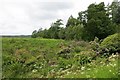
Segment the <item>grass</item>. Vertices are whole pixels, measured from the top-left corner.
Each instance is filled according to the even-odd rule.
[[[64,77],[70,78],[74,77],[79,78],[118,78],[118,61],[114,61],[107,64],[108,63],[105,64],[102,60],[100,64],[98,63],[94,64],[94,63],[87,64],[86,66],[82,66],[81,69],[77,70],[74,72],[64,75]]]
[[[3,69],[3,73],[2,77],[5,78],[118,78],[118,56],[119,58],[118,54],[109,56],[108,58],[102,57],[97,57],[97,59],[96,60],[92,60],[90,63],[86,61],[86,63],[82,64],[80,64],[81,61],[85,59],[85,60],[94,56],[96,54],[95,53],[90,46],[91,46],[88,42],[80,41],[68,41],[57,39],[51,39],[31,38],[2,38],[2,54],[3,60],[2,65]]]

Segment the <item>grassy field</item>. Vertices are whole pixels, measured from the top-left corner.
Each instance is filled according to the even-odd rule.
[[[50,39],[32,38],[2,38],[2,56],[3,60],[2,63],[3,73],[2,77],[5,78],[118,78],[118,66],[120,63],[118,63],[119,58],[118,54],[113,54],[108,57],[102,56],[98,56],[94,58],[94,57],[96,54],[96,53],[93,49],[91,44],[89,42],[81,41],[67,41],[58,39]]]

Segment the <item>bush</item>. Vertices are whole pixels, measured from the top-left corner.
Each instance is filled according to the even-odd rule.
[[[100,47],[100,42],[98,38],[96,36],[93,42],[92,40],[90,43],[91,47],[94,51],[98,51]]]
[[[77,60],[75,61],[78,61],[80,65],[83,65],[91,62],[93,57],[95,56],[95,52],[93,51],[81,51],[80,54],[77,54],[73,57]]]
[[[79,53],[81,51],[81,47],[77,47],[73,50],[77,53]]]
[[[116,33],[116,34],[111,35],[104,39],[102,43],[99,45],[103,48],[107,48],[109,51],[109,53],[115,53],[120,51],[120,46],[119,48],[120,44],[120,36],[119,38],[120,34],[120,33]]]

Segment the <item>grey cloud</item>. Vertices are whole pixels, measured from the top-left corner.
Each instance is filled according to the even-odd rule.
[[[29,13],[29,15],[31,18],[31,19],[36,21],[37,20],[50,20],[54,19],[58,16],[57,12],[52,11],[54,12],[51,11],[51,12],[39,10],[40,11],[34,11],[36,12]]]
[[[73,7],[73,4],[70,2],[42,2],[40,6],[39,5],[40,9],[50,11],[56,11],[65,9],[69,9]]]
[[[53,14],[46,13],[41,15],[36,16],[36,19],[49,20],[55,19],[57,16],[57,15],[53,13]]]
[[[30,6],[30,8],[28,12],[29,16],[33,19],[38,20],[42,19],[40,20],[51,20],[56,18],[59,17],[58,12],[63,10],[72,8],[73,6],[74,5],[70,2],[41,2],[37,3],[34,3],[34,6]]]
[[[0,6],[0,11],[3,13],[0,13],[0,17],[2,17],[2,19],[0,19],[0,34],[31,34],[34,29],[39,29],[39,27],[45,28],[49,28],[50,24],[56,20],[56,19],[60,18],[61,14],[60,16],[59,12],[63,12],[64,14],[64,10],[67,10],[73,8],[73,4],[70,2],[64,2],[66,1],[61,2],[55,1],[57,2],[43,2],[39,0],[30,0],[32,1],[26,0],[21,0],[23,1],[19,0],[17,1],[15,0],[5,0],[7,1],[3,1]]]

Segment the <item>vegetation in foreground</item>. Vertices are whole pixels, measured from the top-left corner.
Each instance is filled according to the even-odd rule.
[[[120,64],[118,61],[119,61],[119,49],[115,47],[114,46],[118,44],[117,41],[119,41],[120,40],[118,36],[115,36],[119,34],[115,34],[115,35],[110,36],[103,40],[103,42],[100,42],[97,37],[94,41],[89,42],[81,41],[67,41],[58,39],[51,39],[31,38],[3,38],[3,45],[2,43],[3,49],[3,64],[2,62],[3,70],[3,78],[118,78],[118,75],[120,75],[119,71],[120,69],[118,65]],[[109,46],[104,48],[105,45],[106,47],[106,43],[108,45],[109,43]],[[110,41],[115,41],[116,43],[111,43]],[[109,40],[109,42],[107,41],[108,40]]]
[[[5,78],[117,78],[120,74],[119,59],[120,47],[120,37],[118,32],[120,25],[120,8],[119,4],[120,2],[113,2],[111,5],[105,6],[103,1],[99,4],[94,3],[90,5],[86,11],[79,12],[78,17],[77,19],[72,16],[69,18],[67,23],[65,27],[61,27],[62,23],[60,18],[54,23],[53,23],[49,29],[43,29],[45,30],[40,29],[37,31],[33,31],[32,36],[30,36],[34,38],[3,38],[2,41],[2,60],[3,58],[2,67],[3,74],[2,77]],[[50,38],[48,39],[43,39],[45,38]],[[66,41],[69,40],[71,41]]]

